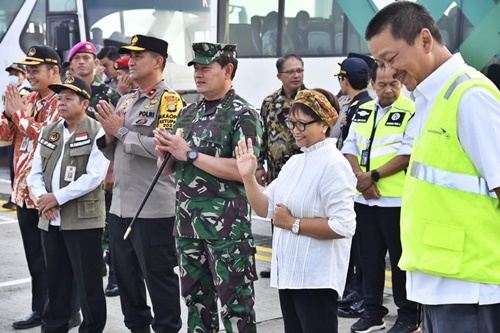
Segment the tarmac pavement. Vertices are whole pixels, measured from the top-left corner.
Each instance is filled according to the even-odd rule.
[[[15,211],[10,211],[0,208],[0,333],[17,332],[33,333],[41,331],[39,327],[23,330],[16,330],[12,328],[12,322],[27,315],[31,309],[31,285]],[[283,322],[280,309],[277,290],[269,286],[269,279],[260,278],[255,282],[256,298],[255,308],[257,320],[257,331],[263,333],[284,333]],[[270,259],[271,229],[268,221],[260,219],[253,219],[253,229],[258,247],[257,260],[257,272],[270,267]],[[119,297],[107,297],[107,323],[104,333],[117,333],[128,332],[124,324],[119,301]],[[5,165],[4,156],[0,156],[0,205],[7,201],[10,194],[10,186],[8,169]],[[388,330],[393,324],[396,317],[396,308],[392,299],[390,285],[390,277],[388,277],[386,292],[384,299],[385,306],[389,308],[390,314],[385,318]],[[351,319],[339,318],[339,333],[350,333],[350,326],[358,319]],[[180,332],[187,332],[187,311],[184,302],[180,299],[182,310],[182,318],[184,325]],[[103,277],[105,287],[107,283],[107,277]],[[70,332],[78,332],[75,328]]]

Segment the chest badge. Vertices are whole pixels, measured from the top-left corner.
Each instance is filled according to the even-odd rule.
[[[51,142],[55,142],[59,140],[60,136],[60,134],[56,132],[54,132],[49,135],[48,140]]]

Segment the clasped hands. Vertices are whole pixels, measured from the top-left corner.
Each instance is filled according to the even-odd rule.
[[[376,184],[371,177],[371,172],[359,172],[355,174],[358,181],[356,186],[357,190],[361,192],[363,196],[366,200],[375,199],[379,199],[381,195]]]
[[[47,220],[53,221],[59,216],[59,212],[60,208],[56,198],[54,194],[52,193],[47,193],[40,196],[39,197],[37,201],[38,209],[43,215]]]

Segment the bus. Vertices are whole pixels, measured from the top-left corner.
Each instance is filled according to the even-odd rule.
[[[137,0],[3,0],[0,9],[0,64],[5,68],[14,61],[22,59],[31,45],[44,44],[54,47],[65,61],[71,46],[82,40],[90,40],[99,48],[109,44],[119,46],[130,41],[133,34],[146,34],[165,39],[169,42],[169,54],[165,76],[167,84],[184,95],[195,92],[192,69],[185,64],[192,58],[191,47],[192,42],[206,41],[237,44],[239,63],[234,83],[237,92],[258,108],[265,96],[279,88],[280,84],[276,77],[275,63],[278,57],[288,53],[296,53],[303,58],[305,65],[305,84],[309,87],[321,87],[336,93],[340,87],[334,75],[339,69],[338,63],[350,52],[370,54],[363,37],[366,25],[376,12],[392,0]],[[500,0],[417,0],[428,8],[438,23],[448,48],[453,52],[460,51],[468,63],[486,74],[489,68],[498,67],[500,51]],[[0,88],[2,92],[7,73],[0,70]]]

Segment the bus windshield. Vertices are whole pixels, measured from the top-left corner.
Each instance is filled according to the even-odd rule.
[[[169,44],[166,74],[167,84],[177,90],[181,91],[194,89],[194,83],[192,77],[192,70],[186,64],[192,58],[191,43],[208,40],[210,31],[210,11],[207,3],[199,0],[195,1],[177,0],[169,1],[147,0],[131,0],[113,1],[89,0],[85,2],[87,17],[87,26],[90,31],[90,39],[99,49],[105,46],[113,45],[118,47],[126,43],[130,43],[131,37],[136,34],[149,35],[166,40]]]
[[[22,0],[12,0],[3,2],[0,11],[0,42],[1,42],[10,26],[14,20],[15,17],[19,11],[24,1]]]

